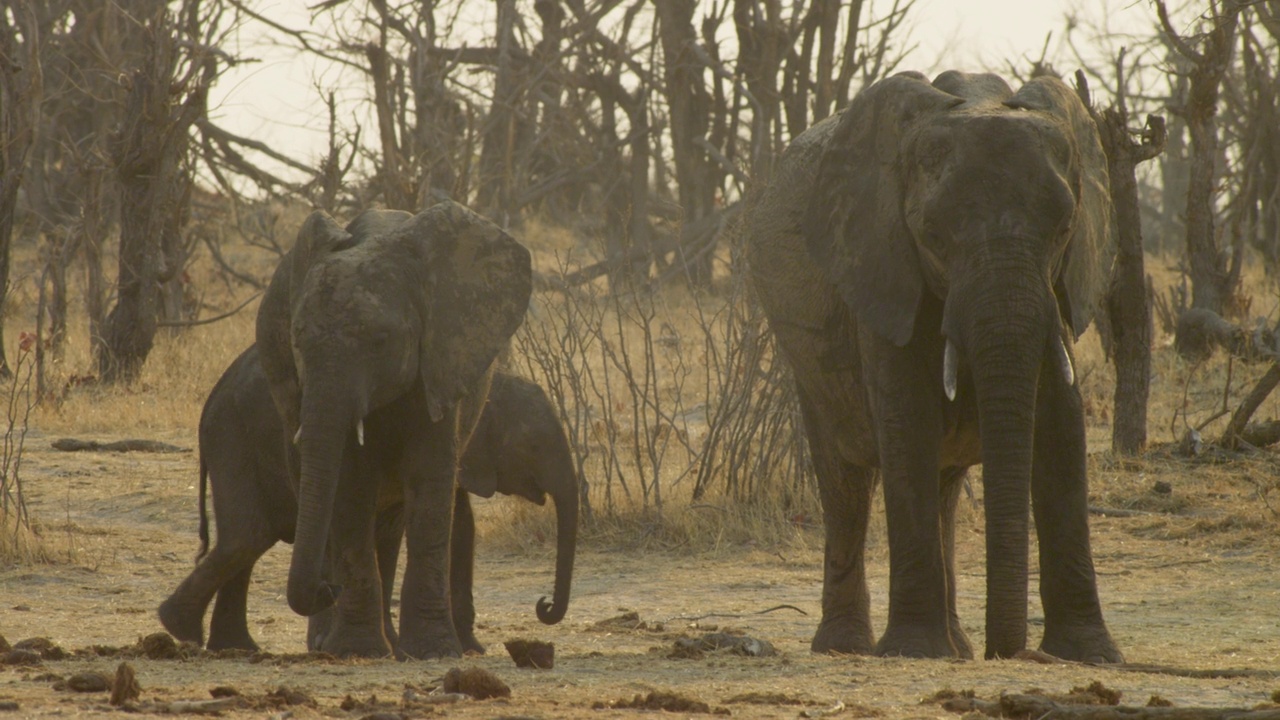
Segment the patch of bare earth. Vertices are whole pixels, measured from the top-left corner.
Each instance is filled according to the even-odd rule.
[[[706,711],[744,718],[845,717],[957,717],[944,703],[923,701],[949,689],[987,699],[1034,689],[1057,696],[1097,682],[1139,705],[1154,695],[1177,706],[1253,707],[1269,701],[1280,682],[1280,565],[1275,518],[1258,483],[1276,472],[1267,456],[1226,466],[1170,460],[1115,461],[1103,453],[1091,458],[1093,502],[1102,514],[1093,516],[1093,544],[1104,608],[1116,640],[1131,662],[1201,671],[1200,677],[1021,660],[968,662],[812,655],[807,646],[819,616],[821,531],[803,527],[809,549],[720,548],[714,552],[656,553],[585,547],[578,558],[572,606],[564,622],[550,627],[537,623],[533,604],[551,588],[554,551],[547,538],[523,550],[499,548],[481,536],[476,575],[478,637],[489,646],[488,655],[440,662],[340,661],[302,656],[305,625],[283,599],[288,547],[277,547],[260,563],[251,587],[249,624],[266,655],[216,658],[194,651],[159,660],[126,649],[160,629],[154,609],[190,569],[196,546],[195,455],[58,453],[39,435],[29,438],[24,467],[31,513],[63,562],[0,571],[0,632],[12,645],[29,638],[48,638],[33,664],[0,665],[0,706],[18,717],[119,717],[108,690],[76,692],[67,679],[90,672],[112,679],[127,660],[141,692],[125,706],[145,714],[216,709],[224,717],[495,717],[577,718],[632,717],[660,707],[687,717]],[[975,478],[973,501],[965,500],[959,534],[960,616],[975,645],[981,648],[984,576],[979,483]],[[777,655],[760,657],[725,651],[675,654],[676,641],[715,632],[749,636],[771,644]],[[442,694],[445,675],[453,668],[488,670],[510,689],[510,696],[478,700]],[[554,669],[517,669],[501,643],[517,638],[555,642]],[[877,536],[868,555],[875,623],[883,628],[887,586],[887,552]],[[1034,646],[1044,618],[1032,578],[1031,630]],[[193,448],[193,432],[155,436],[158,440]],[[478,502],[481,519],[503,516],[504,505]]]

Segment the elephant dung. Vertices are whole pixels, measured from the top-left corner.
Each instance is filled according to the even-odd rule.
[[[86,671],[71,676],[65,683],[65,688],[77,692],[86,693],[107,691],[111,685],[111,679],[103,673],[94,671]]]
[[[517,666],[523,668],[550,669],[554,667],[554,643],[535,640],[517,639],[504,642],[504,646]]]
[[[482,668],[473,667],[465,669],[452,668],[445,675],[443,681],[443,692],[448,693],[461,693],[478,700],[500,697],[510,697],[511,693],[510,688],[499,678],[493,673]]]

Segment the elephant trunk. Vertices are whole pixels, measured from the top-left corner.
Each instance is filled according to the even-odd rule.
[[[341,588],[324,580],[325,554],[347,436],[351,430],[353,413],[348,412],[327,397],[323,399],[317,393],[304,391],[298,440],[300,453],[300,475],[297,524],[287,587],[287,597],[290,607],[300,615],[311,616],[333,605]]]
[[[557,553],[554,589],[552,601],[548,603],[545,597],[539,599],[536,606],[537,617],[542,623],[550,625],[560,622],[566,614],[569,602],[577,536],[579,503],[577,476],[572,467],[559,468],[557,476],[565,478],[564,486],[556,489],[550,493],[556,509],[557,523]],[[571,457],[566,446],[563,457]]]
[[[1053,335],[1057,308],[1046,280],[1031,268],[989,268],[992,275],[968,288],[956,288],[948,302],[948,319],[965,318],[961,322],[944,325],[948,337],[956,340],[972,372],[979,414],[983,476],[987,564],[986,658],[1008,657],[1025,648],[1027,627],[1029,518],[1037,388],[1040,368]],[[960,311],[951,302],[958,295],[967,307]],[[969,298],[964,290],[975,288]]]

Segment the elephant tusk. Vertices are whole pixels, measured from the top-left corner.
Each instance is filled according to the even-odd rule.
[[[1075,377],[1073,364],[1069,352],[1063,339],[1060,336],[1056,345],[1058,353],[1058,359],[1061,372],[1068,386],[1074,386],[1075,382]]]
[[[945,346],[943,376],[944,390],[949,401],[955,401],[957,386],[957,369],[958,361],[956,349],[952,342],[948,339]]]
[[[358,422],[356,430],[358,443],[362,447],[364,444],[364,432],[363,421],[362,419]]]
[[[302,428],[299,427],[293,438],[293,443],[296,447],[300,442],[302,432]]]

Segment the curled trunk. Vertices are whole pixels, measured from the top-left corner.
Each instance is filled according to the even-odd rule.
[[[578,521],[578,489],[575,475],[570,467],[561,469],[567,471],[570,482],[552,494],[552,499],[555,504],[557,519],[557,552],[555,582],[552,600],[549,604],[544,596],[536,604],[536,613],[540,621],[545,624],[555,624],[561,621],[566,613],[570,597],[572,575],[576,549],[576,541]]]

